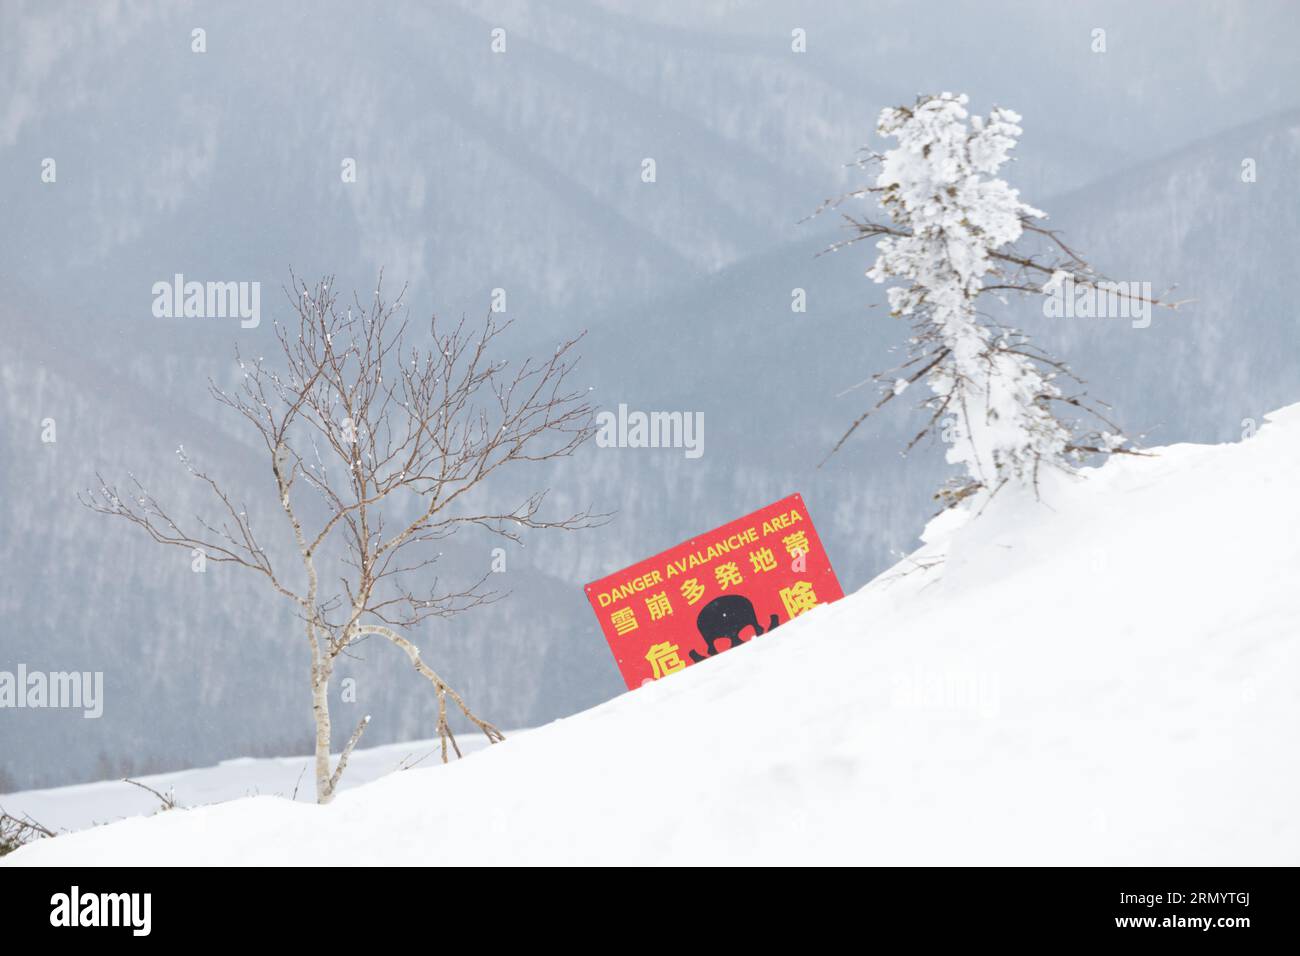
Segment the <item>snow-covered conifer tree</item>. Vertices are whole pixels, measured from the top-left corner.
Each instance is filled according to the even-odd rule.
[[[1022,333],[1002,327],[983,314],[976,303],[985,292],[1042,294],[1065,278],[1089,286],[1105,281],[1053,234],[1035,223],[1046,214],[1020,200],[1018,192],[998,175],[1022,132],[1016,112],[995,107],[987,117],[969,115],[966,95],[943,94],[920,97],[914,106],[883,109],[877,131],[898,144],[884,153],[871,153],[865,162],[879,169],[874,184],[840,199],[873,197],[888,216],[887,223],[848,218],[858,233],[851,241],[876,236],[878,256],[867,274],[877,282],[892,282],[887,294],[892,314],[910,319],[913,329],[908,358],[900,368],[877,376],[886,386],[877,408],[922,378],[932,393],[925,403],[930,419],[908,448],[943,422],[949,462],[963,466],[964,474],[938,495],[950,505],[980,491],[991,495],[1008,483],[1035,486],[1043,466],[1071,469],[1087,456],[1122,450],[1127,440],[1080,394],[1066,394],[1059,383],[1074,379],[1066,365],[1036,350]],[[1030,232],[1053,252],[1051,257],[1014,247]],[[1096,417],[1102,428],[1089,427],[1070,414],[1084,411]],[[871,411],[859,417],[835,446],[836,451]]]

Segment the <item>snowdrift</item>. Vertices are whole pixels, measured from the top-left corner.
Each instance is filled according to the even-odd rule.
[[[1119,458],[1080,477],[1050,476],[1037,500],[998,496],[976,520],[952,512],[930,523],[922,548],[856,593],[711,661],[572,717],[517,736],[450,766],[401,771],[343,793],[327,808],[266,796],[132,819],[40,842],[5,858],[5,864],[643,864],[694,863],[1037,864],[1300,864],[1300,826],[1296,822],[1300,716],[1300,534],[1300,404],[1273,414],[1258,433],[1233,446],[1174,445],[1142,458]]]

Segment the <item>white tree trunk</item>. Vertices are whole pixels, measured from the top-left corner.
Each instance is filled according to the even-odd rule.
[[[328,686],[329,680],[328,667],[317,661],[312,665],[312,707],[316,730],[315,753],[315,769],[317,802],[323,804],[329,802],[333,795],[330,764],[331,726],[328,697]]]

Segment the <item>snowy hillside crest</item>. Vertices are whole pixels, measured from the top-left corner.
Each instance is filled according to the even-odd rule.
[[[1030,503],[1000,496],[973,522],[969,502],[930,523],[924,546],[864,588],[718,658],[450,765],[393,773],[320,807],[262,796],[124,821],[32,844],[5,858],[5,864],[179,863],[416,864],[568,863],[1267,864],[1295,862],[1300,844],[1292,797],[1300,763],[1288,740],[1300,717],[1293,681],[1300,659],[1300,598],[1289,573],[1300,561],[1300,506],[1290,479],[1300,468],[1300,404],[1270,414],[1259,432],[1236,445],[1168,445],[1147,456],[1115,458],[1083,477],[1061,474]],[[736,796],[726,814],[678,809],[695,794]],[[8,808],[38,814],[41,794]],[[1081,605],[1105,607],[1104,615],[1060,612]],[[781,721],[770,720],[774,699],[786,700]]]

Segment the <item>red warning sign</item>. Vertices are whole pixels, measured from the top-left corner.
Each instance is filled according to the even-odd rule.
[[[661,678],[767,632],[812,608],[844,596],[800,494],[796,494],[586,586],[586,592],[629,689]]]

